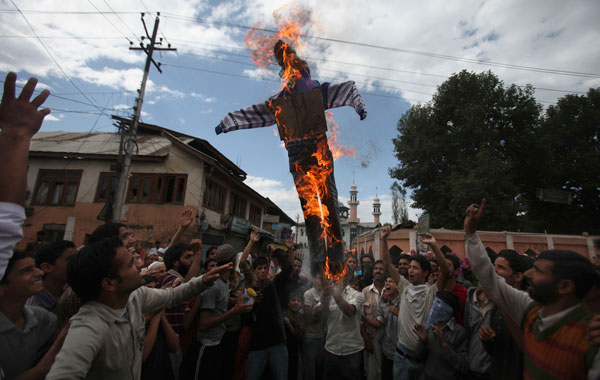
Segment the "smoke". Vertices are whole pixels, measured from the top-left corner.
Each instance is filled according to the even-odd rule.
[[[368,168],[375,155],[378,150],[377,144],[375,140],[370,140],[369,143],[369,149],[366,155],[362,155],[360,156],[364,158],[361,162],[362,169],[363,168]]]

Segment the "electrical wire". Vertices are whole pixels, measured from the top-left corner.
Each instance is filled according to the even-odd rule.
[[[93,101],[86,96],[83,92],[74,82],[64,70],[57,60],[55,58],[48,48],[39,37],[38,40],[47,53],[57,66],[66,78],[84,98],[96,108],[103,114],[108,117]],[[25,16],[20,10],[13,0],[10,0],[13,5],[21,15],[31,30],[37,37],[37,33],[33,27]]]
[[[595,78],[600,78],[600,74],[576,71],[529,66],[467,58],[449,55],[430,52],[384,46],[354,41],[303,34],[305,35],[299,35],[304,38],[364,47],[395,52],[423,56],[427,57],[475,64],[489,66],[551,74]],[[200,18],[173,14],[171,13],[163,13],[164,17],[169,17],[174,19],[185,20],[210,25],[216,25],[247,30],[257,30],[269,33],[277,33],[277,30],[224,22],[212,21]],[[35,14],[102,14],[111,12],[61,11],[42,11],[28,10],[19,12],[22,14],[26,13]],[[130,14],[138,12],[112,12],[114,14]],[[0,13],[14,13],[14,11],[8,10],[0,10]]]
[[[538,67],[532,66],[517,65],[513,64],[479,60],[442,54],[399,48],[389,47],[378,45],[332,38],[301,34],[300,37],[324,41],[357,46],[389,51],[441,59],[491,66],[520,70],[547,73],[559,75],[579,76],[583,77],[600,78],[600,74]],[[217,25],[248,30],[256,30],[274,34],[278,33],[278,30],[256,27],[224,22],[212,21],[196,17],[183,16],[167,13],[162,13],[166,17],[181,19],[211,25]]]

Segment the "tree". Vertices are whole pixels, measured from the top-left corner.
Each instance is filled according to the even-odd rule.
[[[558,100],[556,105],[548,107],[544,120],[538,132],[539,139],[547,151],[544,156],[543,175],[539,179],[538,188],[553,189],[568,192],[572,198],[571,204],[543,202],[530,193],[527,200],[529,204],[529,217],[536,221],[536,229],[562,233],[579,233],[586,231],[596,235],[600,233],[600,89],[591,89],[584,95],[568,95]]]
[[[466,206],[483,198],[488,199],[488,214],[494,216],[484,219],[482,228],[515,230],[532,228],[527,217],[527,199],[525,193],[535,188],[540,172],[535,168],[544,158],[542,146],[535,136],[540,124],[540,106],[533,97],[533,89],[529,86],[522,88],[512,85],[507,88],[492,72],[475,73],[463,71],[452,76],[439,87],[431,102],[421,105],[413,105],[398,121],[398,137],[393,140],[399,165],[390,170],[390,175],[403,182],[404,186],[412,189],[415,206],[426,210],[431,216],[431,227],[461,228]]]
[[[406,190],[400,186],[398,182],[394,180],[394,182],[390,187],[392,194],[392,217],[395,224],[404,223],[408,221],[408,213],[406,201]]]

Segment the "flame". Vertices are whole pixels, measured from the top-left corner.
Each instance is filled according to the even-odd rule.
[[[338,139],[340,134],[338,125],[333,118],[333,113],[325,111],[327,121],[329,134],[329,147],[332,153],[334,161],[338,159],[343,156],[352,157],[356,157],[356,151],[355,147],[342,145]]]
[[[325,242],[327,247],[332,247],[340,241],[334,234],[331,228],[332,224],[330,221],[330,211],[326,205],[322,204],[321,199],[329,196],[327,184],[327,180],[333,171],[333,161],[327,151],[328,149],[326,140],[319,140],[317,143],[317,151],[311,155],[316,158],[317,164],[313,165],[308,168],[303,168],[296,164],[296,170],[302,174],[296,183],[296,188],[299,195],[306,202],[303,206],[303,211],[305,220],[310,216],[315,216],[321,220],[321,226],[322,232],[321,237]]]
[[[343,263],[333,262],[334,265],[330,266],[329,257],[326,257],[325,268],[324,272],[328,279],[333,280],[331,281],[337,282],[341,280],[347,273],[347,267],[345,262]],[[340,264],[342,267],[342,269],[339,268]]]
[[[276,33],[264,31],[262,22],[255,23],[245,36],[244,42],[251,55],[251,58],[256,65],[261,68],[265,68],[269,65],[278,65],[273,52],[273,47],[278,40],[284,41],[283,49],[284,67],[285,69],[281,79],[281,90],[287,87],[289,82],[297,80],[301,77],[300,71],[292,64],[296,55],[294,51],[291,47],[293,45],[297,51],[301,52],[305,49],[305,44],[302,40],[301,36],[302,31],[312,24],[309,11],[294,4],[284,5],[273,12],[273,16],[277,29]]]

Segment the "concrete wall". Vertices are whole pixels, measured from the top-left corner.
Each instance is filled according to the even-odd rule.
[[[600,238],[600,236],[577,236],[525,233],[503,232],[482,231],[478,233],[485,247],[490,248],[497,253],[503,249],[513,249],[520,253],[524,254],[530,249],[537,254],[548,249],[567,249],[581,254],[589,258],[600,254],[593,245],[592,241]],[[445,245],[457,254],[462,260],[465,256],[464,232],[452,230],[431,230],[441,248]],[[416,237],[416,230],[401,229],[392,231],[388,239],[388,247],[397,246],[407,253],[416,248],[411,239],[411,234],[413,242]],[[376,243],[379,235],[375,232],[364,236],[359,236],[353,241],[359,256],[372,250],[375,257],[379,258],[379,248]]]

